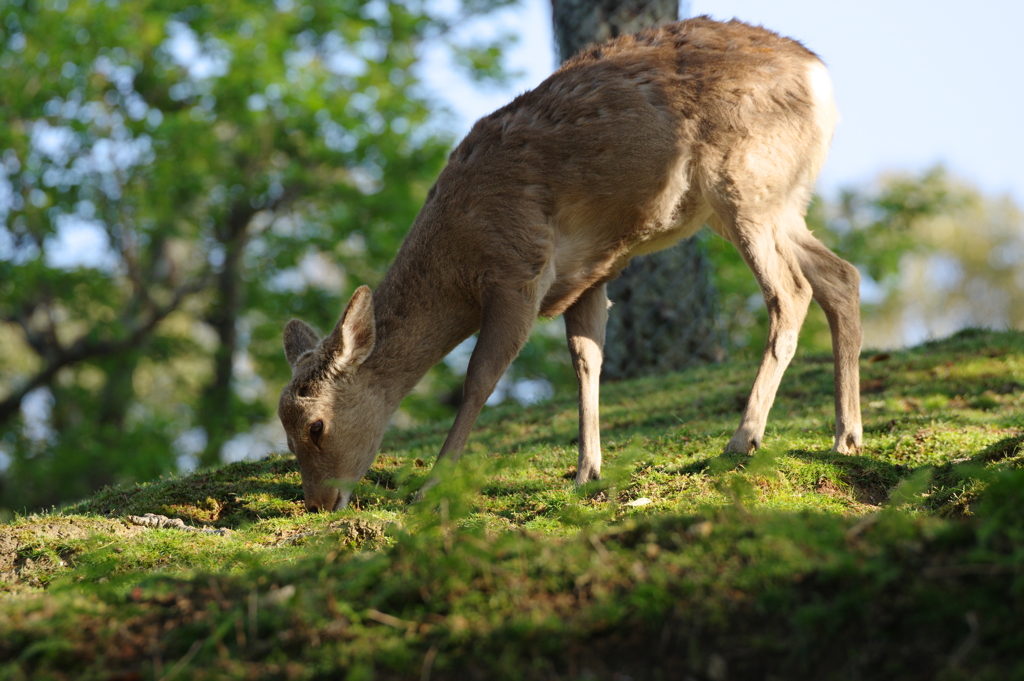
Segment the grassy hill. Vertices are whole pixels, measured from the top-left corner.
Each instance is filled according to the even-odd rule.
[[[0,528],[0,679],[742,679],[1024,679],[1024,334],[969,331],[912,349],[861,358],[866,450],[859,457],[832,454],[831,357],[798,355],[784,380],[761,452],[751,457],[719,455],[737,422],[757,365],[751,362],[707,367],[679,374],[603,386],[602,419],[607,468],[600,486],[574,491],[576,403],[568,398],[528,407],[504,406],[486,411],[459,466],[422,504],[409,508],[406,500],[424,479],[449,423],[391,433],[375,466],[355,490],[353,507],[330,515],[303,513],[299,475],[292,458],[276,457],[136,486],[111,488],[60,512],[16,518]],[[181,519],[190,529],[139,526],[128,519],[150,513]]]

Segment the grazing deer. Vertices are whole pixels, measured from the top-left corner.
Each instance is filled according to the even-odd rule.
[[[484,403],[525,342],[537,317],[564,315],[569,350],[579,382],[579,452],[576,484],[599,478],[601,466],[598,409],[599,378],[608,306],[604,287],[635,256],[667,247],[708,225],[738,249],[762,288],[770,319],[767,346],[739,426],[725,451],[749,453],[760,445],[769,412],[813,296],[828,316],[834,349],[836,426],[834,450],[848,454],[862,447],[858,359],[861,343],[858,271],[818,242],[803,220],[817,174],[825,160],[837,117],[828,73],[819,58],[797,42],[735,20],[723,24],[701,16],[587,48],[533,90],[479,121],[453,152],[376,293],[359,287],[333,331],[322,339],[304,322],[292,319],[284,329],[284,349],[294,375],[280,397],[279,414],[301,470],[306,508],[333,510],[347,505],[349,494],[331,481],[358,481],[373,463],[391,414],[427,371],[467,337],[480,330],[465,379],[463,401],[437,460],[457,460]]]

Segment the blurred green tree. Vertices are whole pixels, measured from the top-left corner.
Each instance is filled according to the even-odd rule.
[[[0,217],[0,450],[5,460],[0,506],[36,507],[72,499],[110,482],[154,477],[175,467],[175,440],[187,433],[202,465],[215,463],[229,438],[272,416],[277,389],[288,373],[279,344],[282,323],[296,315],[329,330],[354,286],[377,283],[443,163],[452,139],[430,118],[431,103],[413,68],[424,44],[446,43],[459,62],[482,78],[502,76],[496,43],[457,44],[450,30],[452,23],[503,3],[475,0],[444,16],[417,2],[223,0],[217,3],[71,0],[10,0],[0,12]],[[449,384],[455,379],[443,365],[432,380]]]
[[[807,224],[824,243],[860,269],[863,278],[862,305],[866,347],[895,347],[954,332],[966,326],[1024,329],[1024,215],[1009,197],[987,197],[975,187],[954,178],[940,165],[915,174],[883,174],[869,187],[842,190],[833,202],[816,197],[808,210]],[[734,352],[759,355],[766,341],[767,317],[757,285],[733,247],[720,238],[711,238],[708,246],[722,300],[723,320]],[[827,322],[817,305],[812,305],[800,339],[801,352],[826,352],[831,347]]]
[[[940,166],[917,175],[887,175],[879,179],[880,189],[873,202],[865,204],[855,195],[842,197],[840,225],[864,225],[859,229],[846,229],[836,235],[843,246],[856,253],[876,252],[872,258],[863,257],[869,275],[879,283],[878,303],[864,321],[867,339],[878,347],[897,346],[948,335],[965,327],[1024,328],[1024,213],[1010,196],[988,196],[969,184],[953,177]]]

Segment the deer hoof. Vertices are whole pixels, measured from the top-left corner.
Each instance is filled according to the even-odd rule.
[[[731,453],[747,455],[751,454],[760,447],[761,442],[759,437],[748,436],[737,433],[731,439],[724,449],[724,453]]]
[[[856,433],[850,433],[843,436],[837,436],[833,449],[836,453],[850,455],[861,454],[863,447],[862,436]]]
[[[584,467],[579,470],[575,479],[575,486],[580,487],[586,484],[600,479],[600,474],[599,469],[596,469],[588,467]]]

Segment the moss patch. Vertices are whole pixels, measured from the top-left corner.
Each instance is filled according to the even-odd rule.
[[[571,396],[528,407],[509,405],[486,411],[462,461],[421,505],[407,503],[425,479],[450,423],[391,432],[373,469],[355,490],[351,509],[325,515],[302,510],[300,480],[292,458],[274,457],[136,486],[111,488],[64,511],[14,520],[0,528],[0,678],[286,678],[419,679],[756,678],[999,679],[1023,677],[1019,623],[1024,604],[1024,335],[971,331],[914,349],[863,355],[865,450],[855,457],[831,453],[832,407],[830,358],[797,356],[780,390],[762,450],[751,457],[719,454],[734,428],[756,367],[751,363],[722,364],[678,374],[602,386],[604,479],[582,491],[572,488],[577,413]],[[230,528],[229,536],[136,527],[123,520],[147,512],[176,517],[195,527]]]

